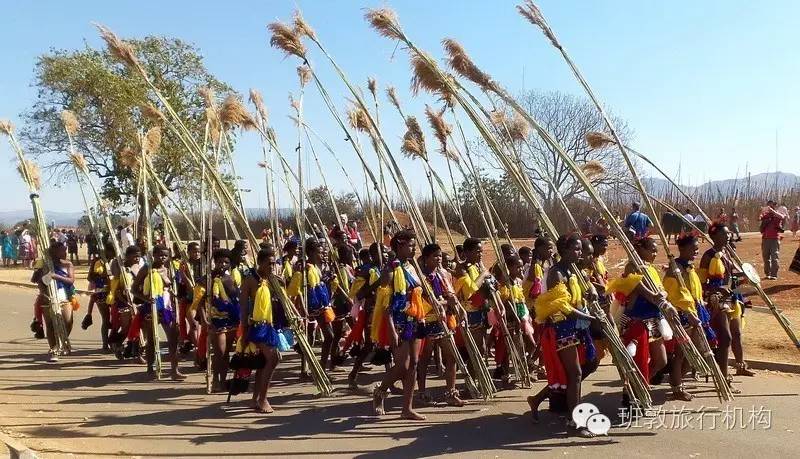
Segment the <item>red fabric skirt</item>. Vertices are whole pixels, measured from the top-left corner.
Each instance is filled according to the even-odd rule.
[[[645,381],[650,382],[649,365],[650,356],[649,353],[649,338],[648,329],[642,321],[632,320],[628,325],[622,337],[623,343],[627,346],[631,341],[636,341],[636,353],[633,358]]]
[[[541,357],[545,367],[547,375],[548,386],[552,389],[562,389],[566,388],[568,380],[564,367],[558,354],[558,351],[555,328],[546,326],[542,327],[541,340]],[[586,360],[585,349],[582,344],[577,344],[580,365],[583,365]]]

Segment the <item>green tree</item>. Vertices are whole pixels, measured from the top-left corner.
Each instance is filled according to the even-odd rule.
[[[70,180],[73,176],[66,152],[68,143],[60,118],[61,110],[73,110],[82,126],[75,138],[76,147],[85,157],[89,170],[101,180],[103,197],[116,207],[135,204],[136,182],[131,171],[120,162],[120,152],[127,148],[138,151],[138,135],[160,121],[147,116],[142,108],[155,99],[138,74],[133,75],[106,51],[87,47],[79,51],[53,50],[39,57],[35,67],[34,85],[38,88],[36,103],[23,116],[25,123],[21,136],[28,149],[51,173],[51,177],[60,180]],[[205,130],[204,104],[197,90],[205,85],[218,93],[231,92],[230,87],[216,78],[206,68],[196,47],[180,40],[162,37],[147,37],[140,40],[130,40],[142,65],[201,144]],[[187,154],[179,139],[167,129],[163,129],[162,146],[153,161],[156,172],[171,191],[197,196],[198,166],[185,158]]]
[[[321,185],[308,191],[308,196],[311,202],[310,204],[315,208],[323,222],[330,227],[338,221],[326,187]],[[358,219],[362,217],[360,213],[357,200],[354,193],[350,192],[343,192],[334,195],[334,199],[339,212],[348,215],[349,219]],[[310,207],[307,210],[308,219],[313,223],[316,223],[313,211]]]

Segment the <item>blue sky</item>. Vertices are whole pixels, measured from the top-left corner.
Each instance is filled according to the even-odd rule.
[[[752,173],[775,171],[775,136],[779,136],[779,169],[800,174],[800,81],[800,64],[796,52],[800,37],[800,1],[755,2],[710,0],[699,2],[584,1],[542,0],[538,5],[603,102],[635,129],[635,145],[673,173],[682,158],[684,182],[697,183],[741,175],[747,165]],[[176,36],[199,46],[209,70],[244,94],[252,86],[262,91],[285,150],[290,152],[297,133],[288,120],[288,94],[297,90],[294,59],[286,59],[268,45],[266,24],[277,19],[288,20],[297,6],[351,79],[362,84],[372,75],[382,87],[396,85],[408,112],[421,116],[423,104],[433,102],[428,96],[411,100],[406,53],[373,32],[362,19],[363,6],[389,6],[396,10],[404,28],[415,43],[441,58],[440,40],[446,36],[458,39],[477,63],[513,92],[533,88],[583,94],[563,62],[541,34],[517,14],[514,1],[487,0],[438,1],[242,1],[225,4],[207,1],[65,2],[60,1],[6,2],[0,24],[0,53],[4,57],[0,79],[0,117],[19,123],[18,115],[32,104],[36,92],[31,86],[35,58],[52,47],[68,49],[102,45],[90,22],[101,22],[123,37],[162,35]],[[256,135],[245,133],[237,151],[237,168],[243,177],[242,187],[254,190],[245,196],[247,207],[264,206],[262,173],[255,165],[260,155]],[[11,163],[12,152],[4,140],[0,146],[0,182],[5,186],[0,211],[27,208],[27,194]],[[305,109],[309,122],[335,144],[341,157],[357,167],[353,156],[316,93],[309,89]],[[74,183],[45,189],[42,196],[46,209],[82,210],[82,204]],[[339,101],[345,100],[342,86],[318,53],[312,51],[312,61]],[[396,142],[403,133],[394,111],[384,110],[381,115],[389,139]],[[345,188],[345,183],[332,161],[326,161],[334,187]],[[412,188],[422,193],[426,186],[421,173],[413,176]],[[312,184],[320,180],[312,173]]]

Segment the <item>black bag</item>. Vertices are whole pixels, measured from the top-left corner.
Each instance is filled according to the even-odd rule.
[[[791,263],[788,270],[796,274],[800,275],[800,248],[798,248],[795,253]]]

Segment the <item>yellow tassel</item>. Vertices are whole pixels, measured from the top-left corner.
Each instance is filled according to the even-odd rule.
[[[571,295],[567,287],[563,282],[560,282],[538,297],[535,302],[535,319],[537,323],[544,323],[550,317],[557,321],[562,319],[573,311]]]
[[[271,293],[267,281],[262,280],[256,292],[254,301],[253,312],[253,322],[266,322],[270,324],[273,322],[273,315]]]
[[[717,252],[711,259],[709,263],[708,272],[708,276],[716,278],[720,278],[724,277],[725,273],[725,267],[721,259],[721,252]]]

